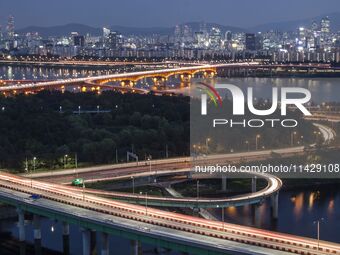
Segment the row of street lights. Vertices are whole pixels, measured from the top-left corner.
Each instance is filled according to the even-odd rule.
[[[32,175],[35,171],[36,167],[36,162],[37,158],[35,157],[32,158],[33,166],[33,170],[29,171],[28,162],[28,161],[26,157],[25,166],[25,172],[30,173],[31,185],[31,189],[33,186],[33,179]]]
[[[257,151],[259,148],[259,143],[261,136],[260,134],[257,134],[255,138],[255,147]],[[209,143],[211,142],[211,138],[206,138],[205,141],[205,150],[207,154],[209,151]],[[195,151],[198,150],[200,151],[201,150],[203,146],[199,145],[193,144],[193,148]],[[249,140],[246,140],[245,143],[247,146],[247,151],[250,151],[250,144]],[[232,152],[235,150],[231,149]]]
[[[33,171],[30,171],[32,175],[32,172],[35,172],[36,168],[36,165],[37,157],[34,156],[32,159],[32,161]],[[69,156],[70,155],[66,154],[63,156],[64,170],[67,166],[68,160]],[[28,172],[29,172],[28,161],[26,157],[25,166],[25,171]],[[75,168],[79,168],[78,167],[77,152],[75,155]]]
[[[256,134],[255,139],[255,150],[259,150],[260,146],[260,139],[262,138],[260,134]],[[293,131],[295,132],[291,132],[290,138],[291,142],[291,146],[294,146],[295,142],[296,144],[295,138],[297,134],[297,131]],[[206,138],[205,142],[205,146],[207,153],[209,150],[209,143],[211,140],[211,138]],[[249,140],[246,140],[245,142],[247,149],[248,153],[250,150],[250,144]],[[194,144],[193,147],[194,150],[199,149],[197,150],[201,150],[202,147],[199,145]],[[319,132],[315,132],[314,130],[314,134],[318,135],[322,134]],[[301,135],[301,137],[300,135],[301,140],[305,137]],[[300,140],[296,143],[300,144]],[[264,146],[261,147],[264,149]]]
[[[96,108],[97,113],[101,112],[100,111],[100,105],[97,105]],[[61,106],[59,106],[59,113],[63,113],[63,107]],[[81,114],[81,107],[79,104],[78,109],[78,114]],[[118,107],[118,105],[115,105],[116,110]],[[3,111],[5,109],[3,106]]]
[[[32,158],[33,166],[33,173],[35,170],[36,166],[36,162],[37,158],[35,157]],[[29,172],[28,161],[26,157],[25,167],[25,171],[28,172]],[[32,171],[31,172],[32,174]]]

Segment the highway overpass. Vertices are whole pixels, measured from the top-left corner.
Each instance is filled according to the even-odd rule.
[[[118,235],[135,240],[149,243],[176,250],[197,254],[308,254],[312,255],[325,254],[340,254],[340,244],[314,240],[309,238],[301,237],[221,222],[202,219],[170,212],[163,211],[145,206],[137,206],[94,196],[79,192],[68,190],[62,185],[47,183],[0,172],[0,201],[17,207],[19,215],[19,230],[21,239],[25,239],[23,219],[25,211],[41,216],[47,217],[83,227],[83,254],[88,255],[89,239],[89,230],[95,230],[101,232],[105,243],[108,234]],[[40,199],[32,199],[28,196],[33,193],[39,195]],[[104,250],[102,254],[108,254],[108,246],[104,244]]]

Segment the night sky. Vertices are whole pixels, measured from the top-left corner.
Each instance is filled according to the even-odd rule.
[[[59,0],[55,1],[47,0],[0,0],[0,24],[4,24],[9,14],[14,15],[17,29],[31,25],[47,26],[71,23],[79,23],[99,27],[105,25],[120,25],[136,27],[151,27],[164,26],[168,27],[177,24],[190,21],[196,21],[215,22],[224,25],[228,25],[246,28],[256,25],[270,22],[294,20],[308,18],[335,12],[340,12],[340,0],[334,0],[232,0],[120,0]]]

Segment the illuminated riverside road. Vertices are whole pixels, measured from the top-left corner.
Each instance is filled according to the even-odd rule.
[[[87,214],[78,215],[84,220],[100,220],[102,213],[124,219],[132,220],[136,222],[151,224],[152,226],[147,233],[147,235],[155,235],[160,239],[164,238],[156,232],[162,229],[166,238],[170,238],[172,242],[179,242],[173,239],[176,238],[189,245],[197,247],[197,254],[204,254],[198,252],[198,250],[210,251],[210,254],[288,254],[274,250],[279,250],[291,253],[306,254],[340,254],[340,245],[338,244],[315,240],[307,238],[284,234],[226,223],[216,221],[206,220],[194,217],[159,210],[142,206],[138,206],[85,194],[81,192],[72,191],[68,190],[62,185],[48,183],[25,178],[1,172],[0,175],[0,196],[2,201],[24,204],[29,211],[31,207],[40,208],[42,216],[46,210],[52,211],[57,215],[60,210],[66,210],[70,208],[66,213],[76,215],[77,210],[73,206],[101,213],[99,217],[87,219]],[[25,202],[25,195],[23,193],[33,194],[38,194],[44,199]],[[106,222],[107,228],[114,228],[116,224],[115,219],[108,218]],[[58,203],[52,203],[53,206],[48,206],[50,200]],[[212,243],[207,241],[206,237],[212,238]],[[234,246],[230,246],[230,241],[235,242]],[[42,203],[45,203],[46,208],[42,208]],[[140,224],[135,222],[135,225],[131,224],[130,227]],[[157,229],[154,234],[153,225]],[[144,230],[138,232],[143,235]],[[236,246],[236,242],[242,243]],[[123,221],[118,221],[121,225]],[[64,207],[62,204],[68,204]],[[246,248],[243,244],[247,244]]]
[[[328,144],[333,140],[335,139],[336,134],[334,130],[324,125],[319,124],[317,123],[313,123],[313,125],[317,127],[320,131],[324,139],[324,144]]]

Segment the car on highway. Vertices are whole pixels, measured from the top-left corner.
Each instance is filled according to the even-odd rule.
[[[73,180],[71,184],[73,185],[71,186],[82,186],[84,183],[84,179],[80,178],[77,178]]]
[[[30,197],[31,199],[36,200],[41,198],[42,197],[38,194],[32,194]]]

